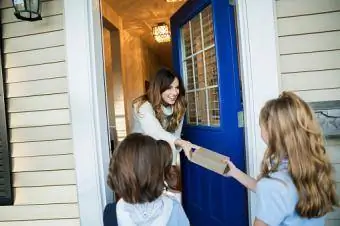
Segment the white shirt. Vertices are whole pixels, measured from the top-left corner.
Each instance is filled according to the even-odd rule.
[[[141,105],[138,112],[135,106],[133,109],[133,118],[132,133],[142,133],[150,136],[157,140],[163,140],[167,141],[170,145],[173,153],[173,159],[172,164],[175,165],[177,161],[177,156],[181,149],[176,149],[175,144],[175,140],[180,138],[183,123],[183,119],[174,133],[166,131],[156,117],[154,109],[150,103],[146,101],[146,102]]]

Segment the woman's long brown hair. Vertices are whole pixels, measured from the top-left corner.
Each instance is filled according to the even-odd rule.
[[[179,82],[179,94],[175,103],[173,107],[173,113],[169,121],[167,128],[163,128],[170,132],[174,132],[178,127],[185,113],[186,109],[185,91],[184,86],[182,80],[168,69],[163,68],[159,70],[151,81],[148,89],[146,93],[133,101],[133,105],[137,105],[136,106],[138,112],[142,104],[148,101],[152,106],[155,111],[156,117],[161,123],[164,119],[164,114],[161,107],[162,105],[162,99],[161,94],[169,88],[173,81],[177,78]]]
[[[262,109],[260,115],[260,123],[264,128],[268,135],[268,146],[262,164],[261,177],[270,177],[270,174],[277,171],[281,160],[287,157],[288,161],[288,171],[297,189],[299,198],[296,208],[297,213],[303,217],[311,218],[324,216],[329,212],[333,211],[334,206],[338,206],[338,201],[336,195],[336,190],[333,169],[325,150],[323,138],[320,127],[307,103],[291,92],[283,92],[279,98],[268,101]]]

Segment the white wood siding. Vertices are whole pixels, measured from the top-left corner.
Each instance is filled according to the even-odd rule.
[[[278,43],[280,58],[281,84],[282,90],[294,91],[308,102],[314,102],[332,100],[340,100],[340,0],[276,0],[276,6]],[[326,148],[336,172],[335,178],[338,184],[337,191],[340,196],[340,139],[331,139],[327,141]],[[331,226],[340,225],[340,210],[338,210],[328,215],[326,226]]]
[[[54,226],[80,226],[77,196],[75,168],[72,146],[72,142],[65,59],[65,41],[63,25],[63,0],[45,0],[42,4],[42,12],[43,20],[31,23],[17,20],[14,16],[11,0],[0,0],[0,6],[3,32],[5,69],[6,96],[9,118],[13,181],[15,200],[13,206],[0,206],[0,226],[41,226],[45,225]]]
[[[340,0],[326,0],[322,1],[316,0],[276,0],[277,15],[278,37],[280,56],[280,67],[282,78],[281,86],[283,90],[288,90],[295,91],[307,101],[340,100],[340,4]]]

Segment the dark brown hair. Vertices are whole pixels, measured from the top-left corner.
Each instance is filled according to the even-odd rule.
[[[277,171],[281,160],[287,158],[289,162],[288,166],[288,170],[297,189],[299,199],[296,207],[296,211],[300,216],[310,218],[323,216],[332,211],[334,206],[338,206],[338,203],[334,178],[334,174],[331,163],[325,151],[322,133],[312,111],[306,102],[293,93],[289,92],[283,92],[278,98],[268,101],[262,109],[260,115],[260,123],[267,133],[268,137],[268,147],[263,158],[261,173],[261,177],[269,177],[271,173]]]
[[[129,203],[140,203],[151,202],[158,198],[163,192],[165,188],[164,179],[165,169],[171,164],[172,158],[172,152],[168,143],[164,141],[157,141],[149,136],[136,133],[127,136],[120,144],[116,150],[115,150],[110,162],[108,179],[107,181],[112,190],[119,196]]]
[[[171,72],[169,69],[161,68],[156,74],[150,82],[149,88],[145,94],[139,97],[133,101],[133,105],[137,104],[136,105],[138,111],[142,104],[148,101],[152,106],[155,111],[157,119],[162,123],[164,115],[161,108],[162,103],[162,99],[161,94],[169,88],[172,83],[177,78],[179,82],[179,94],[173,108],[174,109],[173,114],[170,119],[167,128],[163,128],[169,132],[174,132],[178,127],[185,113],[186,109],[185,91],[183,83],[180,77]]]
[[[167,183],[168,188],[175,190],[181,190],[180,171],[178,166],[176,166],[172,165],[172,150],[170,146],[166,141],[160,140],[158,141],[157,141],[159,149],[159,151],[163,152],[165,155],[165,160],[164,162],[165,170],[164,174],[166,183]]]

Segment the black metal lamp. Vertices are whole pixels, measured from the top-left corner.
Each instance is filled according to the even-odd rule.
[[[33,21],[42,20],[41,13],[41,1],[39,0],[12,0],[14,9],[15,9],[15,13],[14,14],[18,19],[28,21]]]

